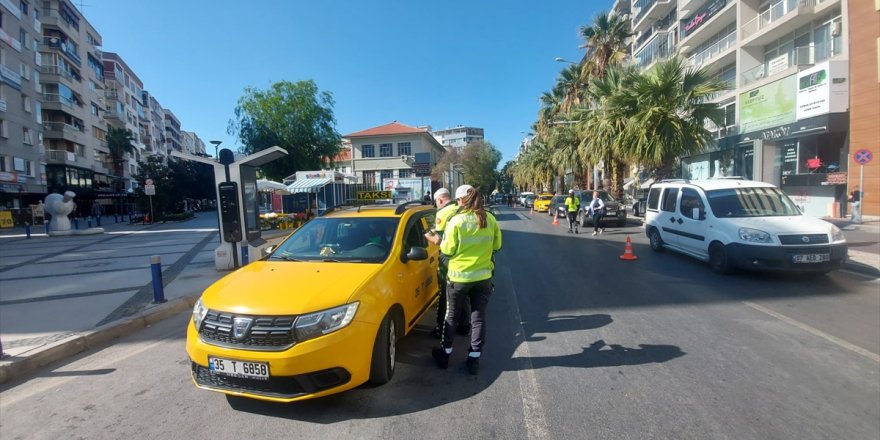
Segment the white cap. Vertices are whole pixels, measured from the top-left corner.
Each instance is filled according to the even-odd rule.
[[[569,191],[569,194],[573,194],[574,192],[573,188],[572,190],[571,188]]]
[[[469,191],[472,191],[474,188],[470,185],[465,184],[458,187],[455,192],[455,199],[459,199],[463,198],[467,196]]]
[[[444,187],[441,187],[434,193],[433,198],[435,200],[442,196],[451,196],[449,190]]]

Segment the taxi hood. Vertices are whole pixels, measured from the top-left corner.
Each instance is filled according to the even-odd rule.
[[[256,261],[220,279],[204,291],[202,298],[204,305],[210,309],[240,314],[263,315],[295,315],[327,309],[345,304],[359,288],[381,270],[382,264],[331,262]]]

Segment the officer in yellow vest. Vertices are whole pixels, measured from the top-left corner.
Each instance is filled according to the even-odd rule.
[[[569,194],[565,201],[569,223],[569,228],[568,233],[573,233],[578,234],[578,223],[576,220],[579,207],[580,203],[580,199],[575,195],[574,190],[569,190]]]
[[[426,239],[430,242],[436,245],[440,245],[448,219],[458,212],[458,204],[452,203],[450,191],[445,188],[440,188],[434,194],[434,200],[438,209],[435,215],[435,226],[433,230],[425,234]],[[438,309],[436,326],[432,333],[436,337],[441,337],[443,325],[445,321],[447,302],[446,287],[447,283],[448,257],[441,253],[438,266],[438,283],[440,290],[440,297],[438,301]],[[468,320],[462,314],[467,315],[466,310],[456,314],[460,316],[457,328],[458,333],[464,335],[468,334],[469,328]]]
[[[455,196],[459,206],[459,213],[448,220],[440,247],[441,253],[449,257],[447,293],[448,304],[441,342],[441,346],[432,350],[432,355],[440,369],[446,369],[452,350],[454,334],[452,328],[456,321],[457,304],[468,302],[471,307],[470,345],[466,364],[470,374],[477,374],[486,332],[485,323],[486,308],[493,289],[492,279],[494,268],[493,253],[501,249],[502,237],[500,229],[494,217],[484,209],[482,195],[470,185],[462,185],[456,189]]]

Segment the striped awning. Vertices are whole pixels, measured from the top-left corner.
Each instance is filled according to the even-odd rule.
[[[315,192],[334,180],[331,178],[308,178],[298,180],[288,186],[288,190],[290,193]]]

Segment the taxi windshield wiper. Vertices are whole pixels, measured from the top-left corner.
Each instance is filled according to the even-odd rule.
[[[293,261],[298,262],[305,261],[300,259],[295,258],[289,254],[285,253],[281,253],[283,254],[274,255],[273,254],[272,259],[281,259],[287,261]]]

